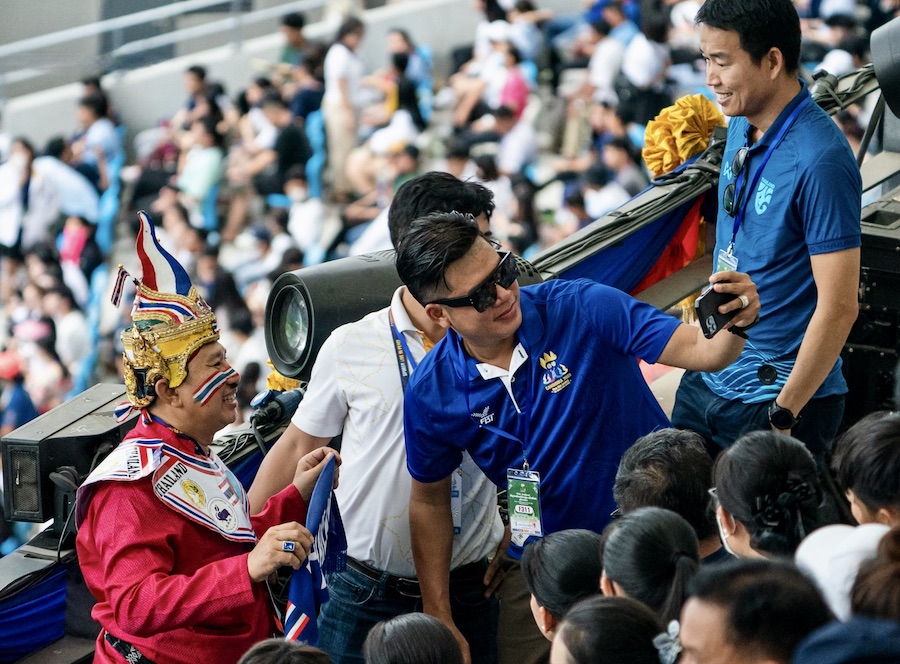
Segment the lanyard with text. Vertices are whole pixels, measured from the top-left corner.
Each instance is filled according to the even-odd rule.
[[[395,324],[393,312],[389,310],[390,325],[392,332],[394,348],[399,370],[402,388],[405,393],[412,372],[414,371],[418,364],[415,360],[404,337]],[[451,510],[455,535],[461,533],[462,503],[462,470],[459,466],[451,475]]]
[[[389,311],[389,317],[394,343],[394,348],[400,374],[401,382],[403,391],[405,392],[412,371],[416,368],[417,364],[402,333],[397,329],[394,319],[392,311]]]
[[[788,130],[804,107],[810,102],[811,97],[807,94],[794,108],[782,125],[779,131],[766,150],[749,186],[741,196],[738,209],[735,214],[731,240],[728,246],[727,253],[732,256],[736,237],[744,219],[746,206],[751,194],[757,187],[766,164],[775,149],[780,143]],[[745,171],[749,171],[749,164],[747,169],[742,169],[735,179],[735,197],[740,190],[740,186]]]
[[[540,473],[530,469],[525,442],[515,435],[481,419],[478,424],[479,428],[483,428],[497,435],[517,443],[522,447],[523,463],[522,468],[507,468],[507,495],[510,531],[512,544],[519,547],[523,546],[530,537],[543,537],[543,532],[540,501]],[[519,414],[525,418],[525,441],[530,440],[531,421],[530,412],[537,402],[534,394],[528,406],[528,412],[520,410]],[[472,413],[469,382],[467,377],[464,383],[464,389],[467,411]],[[466,355],[460,347],[460,359],[463,367],[467,365]]]

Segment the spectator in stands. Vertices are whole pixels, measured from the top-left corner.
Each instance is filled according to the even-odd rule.
[[[279,57],[279,63],[294,67],[301,65],[303,61],[305,48],[307,47],[307,41],[303,33],[306,22],[304,14],[298,12],[292,12],[283,16],[281,20],[281,31],[285,41]]]
[[[170,124],[174,128],[178,128],[184,126],[190,126],[188,119],[190,115],[194,113],[196,107],[205,101],[207,90],[207,72],[205,67],[198,65],[192,65],[184,72],[184,89],[188,96],[183,106],[172,118]]]
[[[12,144],[10,158],[0,166],[0,263],[0,301],[5,302],[9,300],[16,281],[16,275],[26,254],[38,243],[47,239],[50,228],[57,221],[59,212],[59,195],[52,182],[34,169],[35,151],[31,143],[23,138],[16,138]]]
[[[38,416],[38,412],[30,396],[24,387],[23,363],[15,350],[6,350],[0,353],[0,438],[4,437],[17,428],[29,422]]]
[[[324,82],[324,61],[328,49],[324,44],[314,43],[308,46],[304,52],[303,62],[293,69],[293,79],[295,90],[290,102],[290,108],[295,121],[304,123],[309,115],[321,108],[325,91]]]
[[[892,526],[900,525],[900,417],[897,413],[879,412],[868,415],[853,426],[835,442],[832,454],[832,465],[837,481],[846,493],[853,515],[859,523],[880,523]]]
[[[771,431],[755,431],[743,436],[717,457],[713,470],[716,502],[716,517],[725,549],[737,557],[766,557],[791,556],[805,536],[820,525],[818,511],[822,498],[815,462],[809,450],[799,440]]]
[[[108,117],[108,103],[104,95],[94,94],[81,98],[78,103],[76,119],[79,129],[71,144],[71,165],[85,176],[101,192],[109,186],[107,167],[110,163],[119,160],[123,155],[121,141],[114,125]]]
[[[321,198],[310,198],[310,195],[305,168],[298,165],[288,170],[285,176],[284,193],[290,200],[288,224],[288,231],[305,255],[316,247],[320,247],[326,211]]]
[[[348,202],[352,193],[345,171],[345,163],[348,155],[357,144],[358,116],[360,105],[359,93],[365,65],[356,52],[365,32],[365,26],[359,18],[351,17],[340,26],[334,42],[329,50],[324,63],[325,91],[323,102],[328,142],[328,160],[332,181],[333,197],[336,202]]]
[[[537,147],[536,136],[533,126],[525,117],[518,121],[514,110],[506,106],[502,106],[493,111],[493,116],[495,120],[495,130],[499,136],[499,141],[497,151],[497,167],[500,174],[510,176],[522,173],[527,166],[533,163],[537,157]]]
[[[61,362],[65,367],[69,375],[78,375],[82,362],[90,351],[88,327],[85,317],[76,302],[71,290],[63,284],[58,284],[44,291],[43,304],[44,315],[53,320],[55,328],[55,351]]]
[[[84,218],[76,216],[68,216],[64,222],[60,252],[60,260],[65,278],[68,274],[67,264],[80,269],[85,279],[85,283],[89,283],[96,268],[103,263],[103,254],[95,238],[96,226]]]
[[[699,549],[696,535],[688,522],[676,513],[657,507],[642,507],[611,523],[604,533],[602,556],[603,572],[600,583],[604,595],[611,596],[623,595],[640,601],[655,611],[665,623],[677,619],[686,597],[686,585],[699,567]]]
[[[407,30],[396,27],[388,31],[387,42],[387,52],[391,55],[400,53],[406,54],[408,59],[404,74],[417,88],[421,86],[430,87],[432,82],[433,68],[430,56],[424,48],[416,44]]]
[[[248,650],[239,660],[238,664],[331,664],[331,660],[326,653],[315,647],[279,638],[272,638],[258,643]]]
[[[201,210],[211,192],[219,183],[222,177],[224,161],[224,138],[218,129],[218,124],[213,116],[205,116],[193,121],[190,132],[183,142],[176,182],[181,201],[192,215],[198,217],[202,216]]]
[[[421,613],[408,613],[376,624],[369,633],[362,648],[366,664],[463,664],[463,658],[459,646],[449,629],[434,617]]]
[[[680,662],[684,664],[700,664],[718,662],[734,662],[788,664],[797,646],[812,632],[834,619],[815,586],[792,565],[788,563],[756,560],[742,560],[705,567],[695,576],[689,587],[689,596],[681,615],[679,636],[683,650]]]
[[[602,147],[602,159],[603,163],[613,175],[614,179],[627,193],[629,197],[634,197],[649,185],[648,179],[641,167],[640,158],[633,149],[633,145],[626,137],[614,137]]]
[[[593,219],[599,219],[629,200],[630,196],[625,188],[615,180],[609,169],[602,163],[594,163],[582,175],[584,200],[587,213]]]
[[[617,93],[620,102],[628,102],[634,107],[635,121],[639,124],[644,125],[656,116],[662,108],[671,104],[672,100],[666,80],[671,61],[667,42],[668,20],[665,15],[651,15],[646,17],[643,23],[643,32],[638,32],[628,43],[622,56],[622,75]]]
[[[668,428],[652,432],[637,440],[622,456],[616,476],[613,492],[620,515],[627,515],[641,507],[654,506],[671,510],[685,519],[692,527],[698,540],[701,564],[718,562],[732,558],[722,546],[708,492],[712,484],[712,462],[701,437],[693,432]]]
[[[522,554],[521,563],[522,575],[531,597],[531,609],[535,622],[543,635],[549,640],[553,640],[561,622],[571,607],[583,599],[600,593],[600,580],[602,571],[601,554],[601,536],[593,531],[578,529],[571,529],[552,533],[544,538],[535,540],[526,546]]]
[[[261,107],[267,119],[278,131],[273,148],[262,151],[251,158],[230,166],[228,172],[229,183],[241,188],[233,197],[226,224],[221,233],[223,242],[231,242],[245,225],[250,198],[255,193],[264,196],[283,193],[285,176],[291,167],[297,165],[304,166],[311,154],[309,143],[303,130],[294,123],[289,108],[277,92],[269,94],[263,101]]]
[[[53,184],[59,196],[59,212],[65,215],[82,217],[95,225],[97,223],[99,211],[99,194],[89,179],[75,169],[68,165],[70,150],[62,136],[49,141],[42,156],[36,158],[33,163],[34,170]]]
[[[566,615],[553,642],[550,658],[551,664],[657,664],[673,664],[678,653],[666,645],[663,654],[653,641],[662,631],[662,626],[657,616],[646,606],[635,600],[623,597],[591,597],[576,604]]]

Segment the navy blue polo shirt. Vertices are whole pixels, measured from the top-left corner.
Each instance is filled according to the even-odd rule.
[[[749,339],[739,359],[723,371],[702,375],[709,388],[720,397],[758,404],[776,398],[788,377],[818,300],[809,257],[861,246],[861,176],[846,138],[830,117],[811,99],[805,83],[801,90],[756,144],[751,145],[743,182],[751,184],[767,149],[796,105],[805,104],[764,167],[755,190],[740,195],[746,201],[744,220],[735,237],[734,254],[738,260],[738,271],[748,273],[757,286],[761,304],[759,324],[748,332]],[[737,178],[730,168],[736,152],[748,143],[750,126],[745,117],[734,117],[729,122],[727,143],[718,188],[719,201],[723,200],[725,188]],[[847,392],[839,358],[814,396],[821,397]],[[734,219],[719,205],[714,257],[731,242]],[[765,386],[756,374],[762,364],[769,364],[777,370],[776,382]]]
[[[636,358],[655,363],[679,324],[677,320],[615,289],[582,279],[570,281],[557,280],[519,289],[523,320],[516,336],[529,357],[516,371],[511,384],[515,404],[500,379],[482,379],[475,360],[463,350],[462,340],[453,330],[425,357],[411,378],[405,397],[404,420],[409,472],[420,483],[444,480],[459,464],[464,449],[495,484],[506,487],[506,469],[523,467],[523,445],[531,468],[541,474],[541,504],[544,534],[574,527],[601,531],[615,506],[611,492],[620,456],[638,437],[670,424],[642,376]],[[495,427],[508,435],[500,435],[487,427]]]

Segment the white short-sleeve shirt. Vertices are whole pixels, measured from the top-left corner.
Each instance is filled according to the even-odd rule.
[[[403,392],[388,312],[392,309],[395,323],[417,362],[425,353],[423,342],[401,303],[402,287],[394,293],[391,306],[368,315],[359,321],[339,327],[327,339],[319,352],[306,393],[292,420],[299,429],[315,437],[331,437],[343,432],[341,451],[342,461],[340,483],[336,493],[347,537],[349,556],[391,574],[407,577],[415,576],[409,527],[409,499],[411,479],[408,471],[403,427]],[[478,561],[493,553],[501,540],[503,528],[497,508],[496,489],[466,453],[462,465],[463,475],[461,532],[454,537],[451,568]]]

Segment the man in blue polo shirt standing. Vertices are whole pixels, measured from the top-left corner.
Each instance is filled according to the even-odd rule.
[[[517,558],[527,539],[567,528],[602,530],[615,506],[612,489],[620,455],[639,437],[669,423],[641,375],[635,358],[698,370],[719,370],[737,358],[744,344],[740,336],[721,331],[711,339],[704,338],[699,328],[686,325],[616,290],[585,280],[551,282],[519,289],[515,257],[492,247],[468,216],[455,212],[432,214],[413,222],[397,253],[398,274],[432,321],[448,331],[443,340],[424,358],[409,382],[404,408],[408,468],[413,479],[409,507],[413,552],[425,611],[441,619],[464,644],[449,612],[448,577],[453,528],[449,495],[450,477],[465,451],[496,485],[508,488],[512,543],[510,554]],[[738,296],[719,310],[723,313],[740,309],[727,327],[751,325],[759,310],[756,288],[745,273],[725,272],[711,276],[715,290]]]
[[[832,120],[812,100],[805,84],[798,77],[801,31],[798,17],[791,0],[707,0],[697,13],[702,54],[707,63],[707,82],[730,121],[718,192],[719,204],[715,254],[718,269],[746,271],[758,286],[762,314],[737,361],[722,372],[685,374],[679,388],[672,418],[675,425],[702,433],[713,451],[729,445],[745,431],[772,428],[801,439],[821,462],[841,420],[847,387],[841,372],[840,353],[858,313],[861,182],[859,170],[845,138]]]

